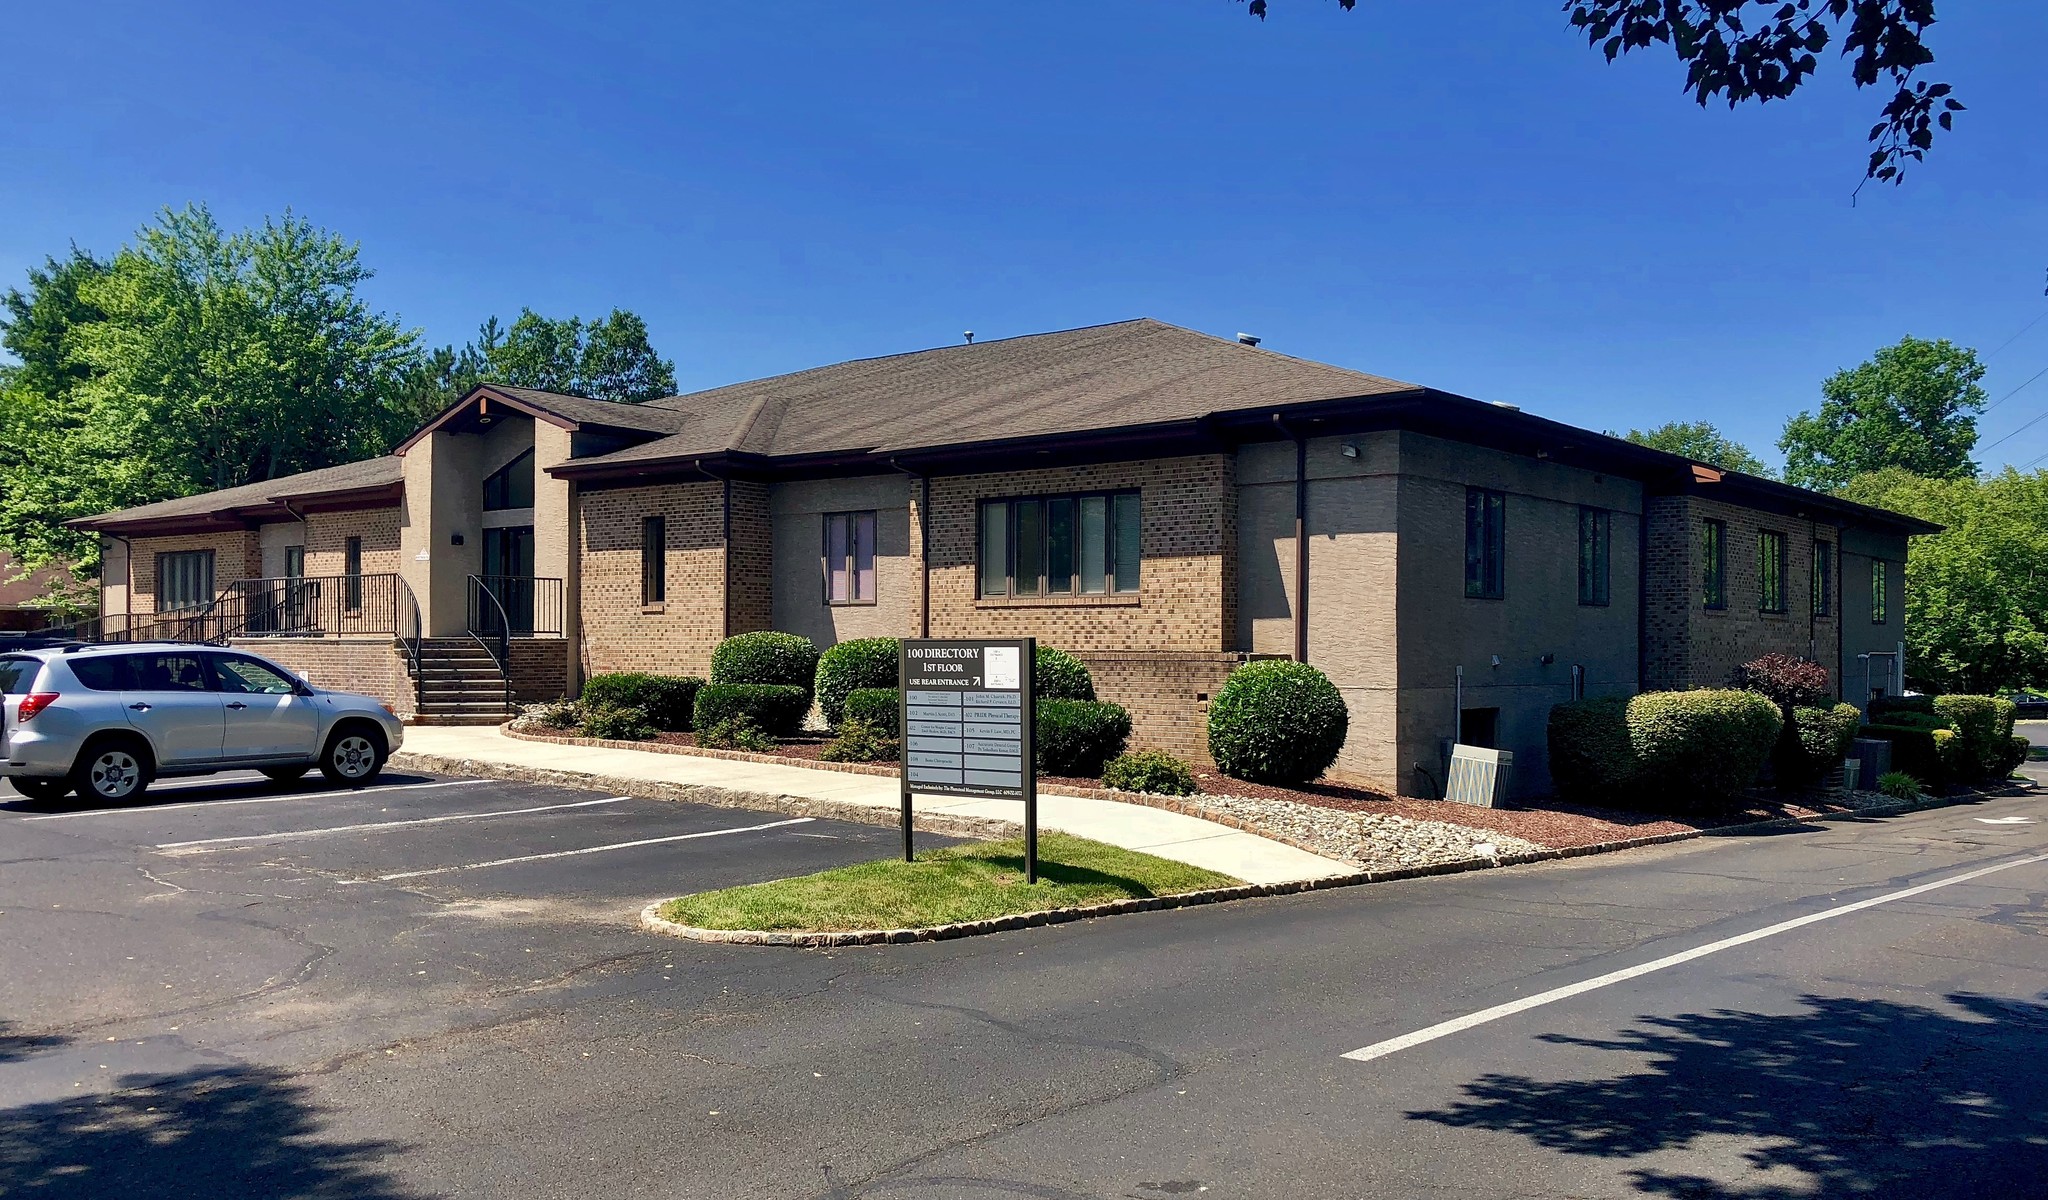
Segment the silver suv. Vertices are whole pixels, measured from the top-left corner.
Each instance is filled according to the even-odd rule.
[[[403,728],[390,708],[372,697],[319,689],[278,664],[245,652],[183,642],[49,647],[0,655],[0,773],[28,798],[50,802],[74,790],[84,799],[105,802],[133,801],[159,776],[203,775],[226,769],[254,768],[278,781],[296,780],[316,765],[333,783],[358,786],[374,778],[402,741]]]

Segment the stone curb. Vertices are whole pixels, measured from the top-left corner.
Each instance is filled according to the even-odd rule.
[[[1814,822],[1894,815],[1948,806],[1963,797],[1922,797],[1918,799],[1844,813],[1778,819],[1706,830],[1692,830],[1586,845],[1380,871],[1368,871],[1272,884],[1246,884],[1159,897],[1140,898],[921,928],[816,932],[778,932],[754,930],[714,930],[684,925],[659,916],[659,909],[676,897],[654,901],[641,910],[640,925],[648,931],[706,943],[824,948],[939,941],[1138,912],[1153,911],[1461,873],[1596,855],[1711,836],[1756,832]]]

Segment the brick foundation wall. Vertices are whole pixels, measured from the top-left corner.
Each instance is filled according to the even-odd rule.
[[[373,696],[393,706],[401,716],[412,714],[416,708],[415,693],[403,653],[388,639],[330,639],[258,638],[234,640],[231,644],[303,674],[319,687]]]
[[[568,693],[567,667],[568,643],[564,639],[514,638],[509,645],[509,681],[514,699],[517,703],[534,703],[562,698]]]
[[[1129,711],[1133,725],[1129,749],[1163,749],[1203,768],[1214,768],[1207,747],[1207,716],[1209,703],[1230,673],[1250,656],[1231,652],[1095,652],[1078,654],[1092,672],[1098,699],[1119,704]]]
[[[583,491],[580,500],[580,636],[584,675],[625,670],[706,675],[712,650],[726,632],[726,590],[723,542],[723,485],[712,480],[641,487]],[[642,605],[641,544],[642,517],[657,514],[666,517],[666,601],[657,605]]]

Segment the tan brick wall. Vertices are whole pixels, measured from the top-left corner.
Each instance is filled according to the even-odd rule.
[[[400,510],[394,506],[381,509],[308,514],[304,523],[305,575],[315,577],[344,575],[346,568],[346,538],[362,537],[362,573],[367,574],[397,573],[399,561],[399,532]]]
[[[1206,769],[1214,768],[1207,747],[1207,717],[1209,703],[1232,670],[1247,659],[1246,655],[1227,652],[1085,652],[1079,655],[1091,671],[1099,699],[1121,705],[1130,713],[1133,727],[1129,749],[1162,749]]]
[[[568,644],[567,640],[539,638],[529,639],[515,638],[510,641],[508,678],[516,703],[532,703],[561,698],[567,693],[567,670]]]
[[[710,653],[727,630],[721,483],[705,481],[639,487],[582,491],[580,498],[581,642],[584,674],[636,670],[704,675],[708,672]],[[641,600],[641,523],[644,516],[659,514],[666,518],[666,601],[644,609]]]
[[[767,484],[736,479],[729,484],[732,510],[726,600],[728,606],[730,634],[773,629],[773,579],[774,573],[773,532]]]
[[[262,562],[259,533],[252,529],[217,533],[138,538],[132,540],[131,567],[133,582],[130,611],[138,615],[157,612],[156,597],[157,554],[195,550],[214,550],[214,579],[216,591],[239,579],[260,577]]]
[[[1650,690],[1724,686],[1739,665],[1769,652],[1809,657],[1825,665],[1839,695],[1843,564],[1841,527],[1829,523],[1757,510],[1699,496],[1664,496],[1649,501],[1649,562],[1645,584],[1645,638],[1642,656],[1643,688]],[[1785,535],[1787,612],[1766,613],[1759,610],[1758,534],[1768,529]],[[1726,522],[1726,609],[1708,610],[1704,604],[1702,528],[1708,518]],[[1812,544],[1818,538],[1835,546],[1836,567],[1830,616],[1815,615],[1812,602]]]
[[[1225,593],[1231,579],[1237,514],[1233,461],[1222,454],[938,478],[932,479],[931,636],[1037,637],[1042,643],[1073,651],[1127,650],[1220,651],[1231,649],[1237,620]],[[1141,588],[1136,595],[1018,600],[977,598],[978,500],[1128,488],[1141,491]]]

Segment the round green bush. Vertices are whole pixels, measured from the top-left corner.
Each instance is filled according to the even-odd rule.
[[[809,688],[785,684],[727,684],[711,683],[697,692],[693,717],[696,729],[707,730],[734,716],[744,716],[760,729],[773,736],[785,737],[795,733],[801,728],[810,706]]]
[[[773,750],[777,744],[774,738],[765,733],[746,715],[740,714],[723,718],[702,731],[697,744],[706,748],[764,753]]]
[[[1637,769],[1635,785],[1648,803],[1716,803],[1733,797],[1754,783],[1782,731],[1783,718],[1777,704],[1760,693],[1739,690],[1705,689],[1692,691],[1644,693],[1629,701],[1628,710],[1631,745]]]
[[[1099,777],[1107,762],[1123,752],[1132,727],[1128,713],[1121,706],[1105,702],[1053,699],[1040,701],[1035,708],[1035,748],[1039,771],[1051,775],[1087,778]]]
[[[1549,764],[1554,789],[1560,797],[1582,804],[1627,806],[1637,770],[1629,733],[1627,697],[1601,697],[1560,704],[1551,709],[1548,725]]]
[[[1862,716],[1852,705],[1844,703],[1827,708],[1801,706],[1793,708],[1793,723],[1779,740],[1781,748],[1789,740],[1797,749],[1796,757],[1779,753],[1774,761],[1779,784],[1809,783],[1819,780],[1841,763],[1851,747]]]
[[[1108,762],[1103,769],[1101,779],[1104,786],[1121,790],[1163,795],[1184,796],[1193,794],[1197,790],[1194,773],[1188,764],[1168,753],[1157,750],[1144,750],[1122,754]]]
[[[665,675],[642,672],[618,672],[593,675],[585,683],[581,698],[585,704],[597,707],[641,709],[651,723],[661,730],[684,731],[690,730],[695,694],[705,681],[696,677]]]
[[[586,708],[580,735],[590,738],[635,741],[652,739],[657,731],[643,710],[631,707],[605,708]]]
[[[815,682],[819,653],[813,641],[799,635],[770,631],[736,634],[723,640],[712,654],[710,682],[714,684],[747,684],[797,686],[803,688],[807,695]]]
[[[842,721],[847,697],[853,691],[866,688],[893,689],[897,687],[900,643],[897,638],[879,637],[844,641],[829,647],[819,656],[815,674],[815,693],[818,704],[828,724],[836,729]]]
[[[882,730],[890,737],[900,736],[900,700],[897,688],[856,688],[846,696],[841,722],[858,720]]]
[[[1036,649],[1033,671],[1033,682],[1036,698],[1040,700],[1055,699],[1065,700],[1094,701],[1096,696],[1091,673],[1085,664],[1069,653],[1052,647],[1041,646]]]
[[[1348,733],[1348,711],[1339,691],[1320,670],[1306,664],[1281,660],[1251,661],[1232,672],[1210,706],[1208,729],[1209,750],[1222,773],[1253,782],[1296,784],[1315,780],[1335,761]]]
[[[871,762],[900,761],[899,741],[879,727],[855,717],[849,717],[843,721],[835,738],[824,746],[820,753],[821,760],[831,762]]]
[[[1933,702],[1936,714],[1945,719],[1956,732],[1958,745],[1954,748],[1953,777],[1961,782],[1978,783],[2003,779],[2010,769],[2000,770],[2012,735],[2017,706],[2005,698],[1981,695],[1945,695],[1936,697]]]

